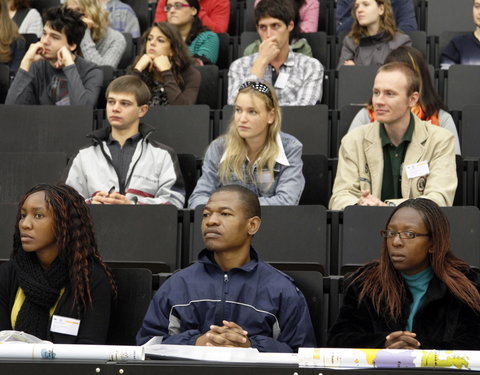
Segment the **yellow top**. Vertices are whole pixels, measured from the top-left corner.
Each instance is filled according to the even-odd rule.
[[[20,310],[25,300],[25,295],[23,290],[19,287],[17,291],[15,299],[14,304],[11,311],[11,318],[12,328],[14,329],[16,322],[17,317]],[[61,290],[58,298],[54,305],[51,307],[49,313],[49,314],[51,318],[57,306],[60,299],[64,293],[65,289],[66,288],[62,288]]]

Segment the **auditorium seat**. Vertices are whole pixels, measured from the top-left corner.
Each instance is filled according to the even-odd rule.
[[[466,158],[480,158],[480,149],[479,145],[480,135],[480,105],[469,105],[464,107],[462,111],[461,132],[461,147],[462,155]]]
[[[131,6],[135,13],[138,19],[140,27],[141,34],[149,28],[152,23],[148,7],[149,3],[148,1],[140,0],[124,0],[125,3]]]
[[[337,84],[336,83],[337,99],[335,108],[341,108],[347,105],[364,105],[368,103],[371,96],[375,76],[378,68],[375,66],[348,66],[342,65],[338,71]]]
[[[183,177],[185,188],[186,193],[185,200],[185,206],[187,206],[188,200],[196,185],[197,179],[197,161],[196,157],[192,154],[177,154],[178,158],[181,172]]]
[[[480,66],[476,65],[452,65],[446,73],[448,73],[446,83],[444,83],[446,94],[446,103],[450,111],[461,111],[466,105],[478,105],[480,96]]]
[[[84,145],[88,143],[86,135],[92,131],[94,122],[93,110],[92,106],[75,106],[19,105],[0,105],[0,116],[3,135],[0,139],[0,149],[4,152],[64,152],[69,158],[73,155]]]
[[[0,260],[4,261],[9,259],[13,249],[13,237],[15,229],[16,223],[16,218],[18,206],[18,203],[0,203],[0,221],[2,224],[0,227]]]
[[[315,333],[317,343],[317,347],[324,347],[326,344],[328,317],[328,301],[324,296],[324,287],[322,274],[318,272],[305,270],[290,270],[284,272],[294,279],[294,283],[304,295],[309,308],[309,311]]]
[[[44,152],[40,153],[22,152],[0,152],[0,202],[17,202],[23,195],[28,190],[33,186],[40,183],[56,183],[61,182],[61,176],[67,165],[67,158],[64,152]]]
[[[135,44],[133,40],[132,35],[129,33],[122,33],[127,43],[126,46],[125,50],[118,65],[118,70],[126,69],[132,64],[136,56],[136,51]]]
[[[144,317],[152,297],[152,274],[149,269],[139,268],[113,268],[112,271],[117,287],[117,298],[112,300],[112,305],[110,322],[106,345],[136,345],[136,334],[142,325]]]
[[[91,211],[94,221],[94,227],[97,239],[99,251],[105,261],[113,265],[117,264],[128,267],[137,267],[148,268],[155,272],[170,272],[179,267],[179,258],[177,242],[178,226],[178,211],[174,205],[90,205]]]
[[[219,72],[219,68],[215,65],[207,65],[203,66],[194,66],[200,72],[201,76],[200,86],[196,102],[197,105],[208,105],[210,109],[219,109],[221,105],[221,97],[222,93],[220,77]]]
[[[300,200],[300,205],[322,205],[327,208],[331,193],[331,188],[328,171],[328,161],[326,155],[310,154],[302,154],[303,167],[302,171],[305,179],[305,187]]]
[[[0,104],[4,104],[10,85],[10,71],[8,66],[6,65],[1,65],[0,63]]]
[[[157,129],[152,133],[150,139],[154,139],[166,145],[171,147],[178,153],[189,153],[193,154],[197,157],[202,157],[211,140],[212,127],[210,121],[209,107],[205,105],[172,105],[168,106],[159,106],[150,108],[142,121]]]
[[[426,5],[426,31],[429,36],[435,35],[438,36],[444,31],[461,31],[468,29],[474,30],[474,27],[472,17],[472,0],[427,0]]]

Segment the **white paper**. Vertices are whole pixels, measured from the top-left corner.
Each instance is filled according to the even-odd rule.
[[[417,163],[411,164],[405,166],[407,177],[410,179],[417,177],[428,175],[430,173],[429,170],[428,161],[422,161]]]
[[[284,88],[288,82],[289,76],[288,74],[284,72],[280,72],[277,77],[274,87],[277,88]]]
[[[50,331],[54,332],[73,336],[77,336],[78,334],[80,324],[80,320],[72,318],[56,315],[52,315],[52,321]]]
[[[51,360],[57,359],[62,360],[80,360],[125,361],[138,361],[146,359],[143,346],[125,346],[103,345],[56,344],[41,344],[5,343],[0,345],[0,359],[28,359]]]

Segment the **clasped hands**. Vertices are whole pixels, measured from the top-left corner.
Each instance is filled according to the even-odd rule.
[[[98,191],[91,199],[91,203],[94,204],[128,204],[132,205],[135,203],[132,201],[125,197],[127,196],[121,194],[118,192],[114,192]]]
[[[385,344],[385,348],[390,349],[419,349],[421,344],[416,338],[416,334],[412,332],[406,331],[396,331],[389,334],[386,338]]]
[[[233,347],[241,347],[246,348],[251,347],[251,343],[248,337],[248,332],[244,330],[238,325],[236,323],[223,320],[223,326],[211,325],[209,331],[197,338],[195,345],[200,346],[210,346]]]
[[[362,191],[361,194],[360,198],[357,203],[357,205],[362,206],[386,206],[386,204],[378,198],[370,193],[369,191]]]

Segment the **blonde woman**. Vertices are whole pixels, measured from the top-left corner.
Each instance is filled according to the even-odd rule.
[[[344,39],[337,69],[344,65],[375,65],[379,66],[383,64],[388,54],[393,50],[401,46],[411,46],[411,40],[409,36],[398,31],[396,25],[391,5],[390,0],[355,0],[352,10],[353,25],[351,31]]]
[[[126,41],[121,33],[109,27],[108,14],[99,0],[67,0],[65,3],[66,7],[82,14],[82,19],[87,26],[85,34],[80,45],[81,52],[86,61],[90,61],[98,65],[109,65],[116,69],[126,48]]]
[[[281,132],[281,114],[277,97],[273,89],[269,84],[262,81],[247,81],[241,85],[235,101],[234,115],[226,135],[220,137],[213,141],[208,148],[204,159],[201,176],[189,200],[189,207],[193,208],[207,202],[210,195],[220,186],[225,185],[238,184],[246,187],[258,195],[261,205],[298,205],[303,190],[305,182],[302,172],[302,145],[295,137]]]

